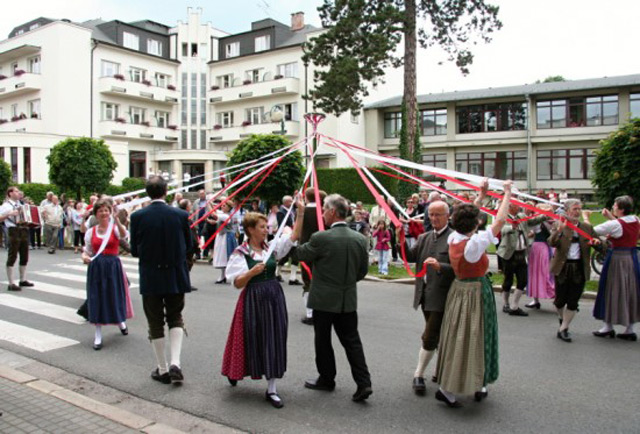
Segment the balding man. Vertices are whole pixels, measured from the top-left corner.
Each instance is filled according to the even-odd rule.
[[[424,205],[424,210],[425,216],[424,214],[423,220],[424,232],[429,232],[433,229],[432,225],[428,216],[428,208],[430,204],[436,201],[441,201],[440,194],[436,191],[432,191],[428,196],[425,204]]]
[[[422,345],[419,351],[418,362],[413,381],[413,389],[417,395],[423,395],[427,392],[424,380],[424,372],[438,346],[443,314],[448,292],[455,275],[450,264],[447,239],[453,231],[448,225],[449,213],[449,205],[443,201],[435,200],[430,203],[427,210],[427,214],[433,229],[419,236],[415,245],[410,250],[405,241],[405,249],[408,261],[416,263],[416,272],[418,272],[427,266],[427,274],[422,278],[416,278],[413,305],[415,310],[420,306],[425,319],[425,327],[422,337]],[[404,239],[402,228],[398,228],[398,239]]]

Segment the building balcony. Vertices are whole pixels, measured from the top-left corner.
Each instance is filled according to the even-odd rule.
[[[209,142],[217,144],[219,143],[236,142],[248,137],[253,134],[281,134],[280,123],[262,123],[253,125],[241,126],[234,126],[225,128],[211,129]],[[297,121],[285,121],[285,136],[290,139],[297,139],[300,134],[300,123]]]
[[[297,78],[280,78],[235,86],[207,91],[207,97],[210,104],[221,105],[247,100],[254,100],[264,98],[268,98],[279,95],[300,94],[300,80]]]
[[[0,100],[4,99],[11,98],[25,94],[36,92],[41,90],[41,86],[42,78],[40,74],[28,73],[26,72],[16,76],[7,77],[1,80],[0,81]]]
[[[41,133],[43,128],[42,126],[43,124],[41,118],[26,118],[20,119],[14,121],[3,119],[0,120],[0,132],[38,133]]]
[[[98,125],[97,132],[101,137],[108,138],[112,138],[141,141],[146,141],[168,143],[173,143],[178,141],[179,137],[179,131],[172,129],[153,126],[147,126],[139,124],[133,124],[110,121],[101,121]]]
[[[133,99],[140,101],[150,102],[167,105],[173,105],[178,104],[180,93],[176,90],[136,82],[117,79],[113,77],[101,77],[98,81],[98,89],[100,93],[107,95],[116,96]]]

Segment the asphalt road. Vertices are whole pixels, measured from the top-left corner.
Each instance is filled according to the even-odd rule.
[[[266,381],[246,380],[231,388],[220,372],[223,351],[238,292],[229,285],[214,285],[218,272],[202,262],[194,266],[192,283],[201,290],[188,295],[185,314],[188,335],[183,348],[182,364],[186,379],[182,388],[162,385],[148,378],[154,364],[139,294],[134,290],[132,296],[136,317],[129,322],[130,336],[122,337],[115,326],[104,329],[104,349],[92,351],[93,329],[89,324],[76,324],[10,307],[0,298],[0,320],[72,339],[80,343],[42,353],[1,339],[0,347],[44,362],[136,396],[251,432],[434,432],[515,433],[640,432],[638,393],[640,389],[640,344],[613,339],[598,339],[590,333],[600,325],[590,315],[592,303],[584,301],[572,328],[574,343],[567,344],[556,338],[557,319],[550,302],[544,302],[542,310],[533,312],[528,318],[510,317],[499,312],[500,350],[500,378],[489,390],[489,399],[479,404],[465,397],[462,409],[449,409],[434,399],[435,384],[429,383],[427,397],[416,397],[410,388],[423,326],[422,315],[411,308],[413,289],[411,285],[364,282],[359,285],[359,308],[360,330],[372,378],[374,394],[364,405],[349,400],[355,388],[343,350],[334,338],[338,366],[337,389],[330,393],[313,391],[303,388],[304,380],[316,376],[313,348],[313,329],[299,322],[303,311],[300,287],[284,286],[290,317],[287,374],[279,383],[278,390],[286,405],[278,411],[265,402]],[[67,251],[48,256],[43,250],[32,252],[29,278],[82,293],[84,283],[65,279],[50,273],[61,272],[83,276],[79,256]],[[82,300],[44,291],[26,290],[12,296],[75,309]],[[426,373],[429,378],[434,368],[433,362]],[[8,294],[3,284],[0,295]],[[4,260],[6,253],[3,249],[0,260]]]

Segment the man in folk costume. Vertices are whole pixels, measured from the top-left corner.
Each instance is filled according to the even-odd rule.
[[[9,291],[20,291],[22,287],[32,287],[34,284],[26,280],[26,269],[29,257],[29,230],[27,225],[21,221],[20,214],[20,191],[16,186],[8,187],[6,200],[0,208],[0,222],[3,222],[7,229],[8,237],[8,253],[6,267]],[[19,253],[20,257],[19,266],[19,281],[17,286],[15,283],[13,269]]]
[[[146,191],[151,200],[150,205],[132,214],[130,230],[132,256],[139,258],[140,289],[145,315],[148,322],[149,336],[157,362],[157,367],[151,374],[152,379],[165,384],[174,383],[181,384],[184,379],[180,362],[180,358],[184,333],[184,324],[182,313],[185,303],[185,296],[191,289],[186,253],[192,246],[192,238],[187,212],[166,205],[167,182],[161,177],[153,176],[147,181]],[[165,355],[165,342],[164,325],[166,321],[169,331],[171,361],[168,369]]]

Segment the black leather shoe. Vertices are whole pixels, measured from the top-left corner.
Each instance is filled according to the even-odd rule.
[[[480,402],[484,399],[488,397],[488,391],[476,391],[474,395],[474,399],[476,402]]]
[[[101,350],[103,346],[103,344],[101,343],[97,343],[99,344],[94,343],[93,345],[93,349],[97,351]]]
[[[126,327],[122,329],[120,329],[121,334],[125,336],[127,336],[129,334],[128,327],[124,326]]]
[[[557,337],[565,342],[572,342],[572,339],[570,334],[567,329],[560,331],[557,332]]]
[[[238,381],[239,380],[232,379],[228,377],[227,378],[227,379],[230,385],[232,386],[236,386]]]
[[[302,323],[308,325],[313,326],[313,318],[309,318],[305,317],[301,319],[301,321]]]
[[[370,386],[367,386],[363,387],[358,387],[356,391],[353,395],[352,397],[352,401],[357,402],[361,402],[367,400],[373,392],[371,387]]]
[[[283,407],[284,406],[283,402],[277,393],[269,393],[268,390],[265,394],[265,399],[272,404],[273,407],[278,408],[278,409]],[[276,398],[278,399],[273,399]]]
[[[26,280],[22,281],[20,281],[19,284],[20,287],[33,287],[34,285],[33,283]]]
[[[637,341],[637,334],[635,333],[620,333],[616,336],[620,339],[626,340],[629,341]]]
[[[607,332],[594,331],[592,332],[594,336],[599,337],[606,337],[615,338],[616,335],[615,330],[611,330]]]
[[[541,304],[538,302],[532,302],[530,303],[525,305],[526,308],[529,308],[534,309],[534,308],[539,310],[541,308]]]
[[[9,284],[7,290],[10,291],[21,291],[21,288],[17,285],[13,284]]]
[[[330,382],[325,380],[320,377],[314,380],[313,379],[305,381],[305,387],[311,389],[315,390],[332,391],[335,389],[335,381]]]
[[[298,280],[289,280],[288,284],[292,286],[299,286],[303,284]]]
[[[445,395],[439,390],[435,393],[435,398],[440,401],[444,402],[448,407],[453,408],[459,408],[463,405],[456,400],[454,401],[449,401]]]
[[[509,311],[509,315],[512,316],[518,316],[525,317],[529,316],[528,313],[524,312],[521,308],[516,308],[518,309],[513,309]]]
[[[510,313],[511,311],[511,310],[508,304],[503,306],[502,311],[504,313]]]
[[[168,374],[170,378],[172,384],[180,385],[184,381],[184,377],[180,367],[171,364]]]
[[[281,283],[284,282],[284,279],[279,275],[276,277],[278,281],[279,282]]]
[[[426,393],[426,387],[425,382],[423,377],[414,377],[413,380],[412,387],[414,391],[417,395],[424,396]]]
[[[193,291],[198,291],[198,288],[191,286],[190,289],[193,293]]]
[[[227,279],[225,277],[224,279],[220,279],[215,281],[215,284],[225,284],[227,283]]]
[[[169,375],[169,373],[160,374],[158,368],[156,368],[151,374],[151,378],[155,381],[157,381],[163,384],[171,384],[171,379]]]

